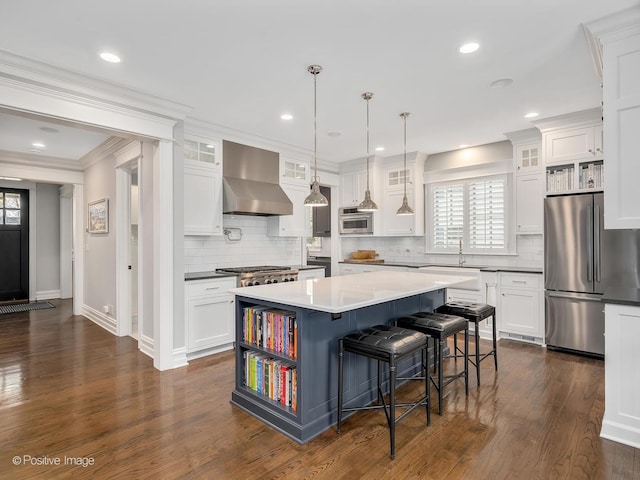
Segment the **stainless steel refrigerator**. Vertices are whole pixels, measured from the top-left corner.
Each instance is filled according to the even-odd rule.
[[[546,197],[544,211],[545,307],[546,345],[551,348],[563,349],[600,356],[604,355],[604,316],[601,298],[607,287],[615,285],[640,288],[640,230],[605,230],[603,216],[604,210],[602,193]]]

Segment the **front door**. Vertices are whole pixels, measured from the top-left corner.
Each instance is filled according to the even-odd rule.
[[[29,300],[29,210],[28,206],[29,196],[29,191],[16,189],[0,188],[0,302],[24,300]]]

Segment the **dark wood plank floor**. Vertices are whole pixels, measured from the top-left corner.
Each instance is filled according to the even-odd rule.
[[[434,403],[431,427],[426,427],[424,410],[416,410],[398,425],[396,460],[388,457],[388,432],[381,411],[360,412],[346,420],[340,436],[332,429],[305,445],[298,445],[229,403],[233,382],[233,354],[227,353],[192,361],[188,367],[165,372],[155,371],[149,358],[140,353],[133,338],[117,338],[82,317],[70,316],[70,302],[62,301],[53,309],[0,316],[0,478],[213,479],[454,479],[640,479],[640,450],[599,438],[604,402],[604,373],[602,361],[552,352],[535,346],[503,340],[499,342],[500,371],[496,374],[489,360],[482,367],[483,385],[478,388],[472,379],[469,397],[465,397],[462,385],[449,387],[444,417],[439,417]],[[64,465],[65,458],[83,459],[93,465]],[[415,384],[403,388],[403,395],[420,386]],[[58,459],[63,465],[50,465]]]

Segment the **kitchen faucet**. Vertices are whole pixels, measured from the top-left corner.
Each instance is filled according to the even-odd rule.
[[[460,239],[459,242],[459,266],[463,266],[463,265],[465,262],[464,258],[462,255],[462,239]]]

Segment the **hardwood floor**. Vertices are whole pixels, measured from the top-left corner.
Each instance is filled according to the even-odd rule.
[[[135,479],[309,479],[313,478],[360,479],[640,479],[640,450],[599,438],[604,402],[604,362],[555,352],[505,339],[499,342],[499,372],[495,374],[491,361],[483,362],[481,388],[471,374],[469,397],[465,397],[463,384],[448,387],[444,415],[437,416],[437,399],[432,406],[432,425],[426,428],[424,411],[418,408],[397,425],[396,460],[388,457],[388,431],[381,411],[360,412],[347,419],[339,436],[333,428],[307,444],[300,446],[229,403],[234,378],[233,354],[225,353],[193,361],[187,367],[161,373],[153,368],[151,359],[140,353],[133,338],[117,338],[84,318],[70,316],[70,301],[52,301],[58,308],[0,316],[0,479],[48,478]],[[91,463],[86,466],[64,464],[66,457]],[[401,392],[410,395],[420,382],[414,382]]]

